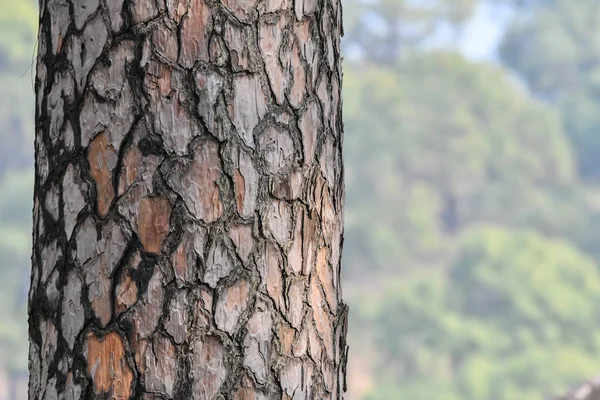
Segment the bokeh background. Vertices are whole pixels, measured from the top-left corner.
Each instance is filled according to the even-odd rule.
[[[557,396],[579,382],[600,373],[600,0],[345,0],[344,71],[345,153],[347,190],[344,295],[351,308],[349,377],[349,400],[546,400]],[[26,399],[27,342],[26,301],[29,281],[33,168],[33,86],[37,7],[36,0],[0,0],[0,400]]]

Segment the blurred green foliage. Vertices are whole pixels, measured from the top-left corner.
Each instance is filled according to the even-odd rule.
[[[347,235],[370,246],[379,259],[375,267],[398,269],[398,265],[389,263],[391,255],[412,260],[424,259],[426,263],[438,253],[446,253],[454,232],[478,221],[493,221],[499,224],[551,225],[553,221],[545,221],[544,206],[530,202],[538,198],[537,203],[548,202],[554,213],[561,200],[552,198],[552,191],[571,192],[576,181],[572,153],[561,126],[559,114],[553,109],[529,98],[526,93],[512,85],[502,70],[493,66],[471,63],[455,53],[430,52],[413,56],[394,69],[370,64],[345,66],[345,106],[348,201]],[[352,264],[354,246],[350,246],[346,254]],[[567,226],[569,220],[560,222]]]
[[[27,371],[27,294],[29,279],[31,244],[33,165],[34,112],[32,63],[35,55],[35,43],[37,32],[37,3],[33,0],[0,0],[0,140],[1,144],[0,149],[0,368],[16,371]]]
[[[33,112],[34,114],[33,87],[35,47],[38,20],[37,3],[33,0],[0,0],[0,137],[2,141],[0,148],[0,171],[10,168],[23,168],[32,165],[33,151],[32,141],[34,134]]]
[[[26,314],[27,306],[26,302],[29,283],[29,272],[31,245],[31,233],[30,229],[31,221],[33,174],[30,170],[19,171],[10,170],[0,182],[0,305],[0,366],[19,371],[24,371],[27,367],[27,341]]]
[[[600,277],[594,260],[564,242],[545,238],[534,231],[518,231],[490,226],[479,226],[465,231],[459,238],[459,251],[448,274],[430,273],[415,273],[410,278],[388,283],[372,317],[381,327],[377,333],[379,343],[389,343],[383,356],[385,368],[378,372],[388,382],[396,382],[389,388],[376,391],[372,398],[467,399],[523,399],[542,400],[562,391],[576,380],[597,373],[600,356],[600,310],[596,307],[600,299]],[[391,396],[395,389],[400,397]],[[442,391],[448,397],[439,397]]]
[[[555,104],[563,115],[563,124],[578,156],[579,169],[583,178],[598,182],[600,178],[600,136],[598,132],[600,128],[600,54],[600,3],[594,0],[555,0],[533,9],[532,12],[516,19],[510,28],[501,50],[502,59],[527,83],[533,93]]]
[[[347,199],[345,259],[347,299],[351,306],[350,342],[353,347],[350,382],[371,382],[351,397],[367,399],[472,400],[506,399],[543,400],[556,396],[600,371],[600,180],[600,111],[600,41],[596,40],[600,22],[600,5],[597,1],[539,0],[526,1],[490,0],[514,7],[514,16],[499,51],[502,64],[467,60],[445,41],[443,47],[432,45],[440,31],[457,32],[481,2],[355,0],[347,5],[347,51],[351,56],[345,64],[344,102]],[[394,32],[388,28],[397,22],[406,29]],[[364,371],[364,360],[369,360],[368,373]]]

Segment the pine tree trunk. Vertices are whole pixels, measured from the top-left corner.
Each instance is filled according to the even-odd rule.
[[[341,0],[41,0],[36,89],[36,170],[33,265],[29,301],[30,369],[29,399],[342,399],[345,383],[347,307],[341,301],[340,274],[343,210],[343,189],[340,50]]]

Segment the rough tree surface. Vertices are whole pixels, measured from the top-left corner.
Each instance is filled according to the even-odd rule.
[[[341,32],[341,0],[41,0],[36,87],[36,170],[33,265],[29,301],[30,369],[29,399],[340,399],[345,385],[347,307],[341,301],[340,274],[343,204],[340,38]]]

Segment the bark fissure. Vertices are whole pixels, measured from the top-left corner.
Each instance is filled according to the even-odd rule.
[[[36,89],[36,173],[31,287],[29,295],[30,374],[29,398],[103,399],[341,399],[345,390],[347,307],[343,304],[340,284],[344,194],[342,148],[340,37],[342,33],[340,0],[49,0],[41,3]]]

